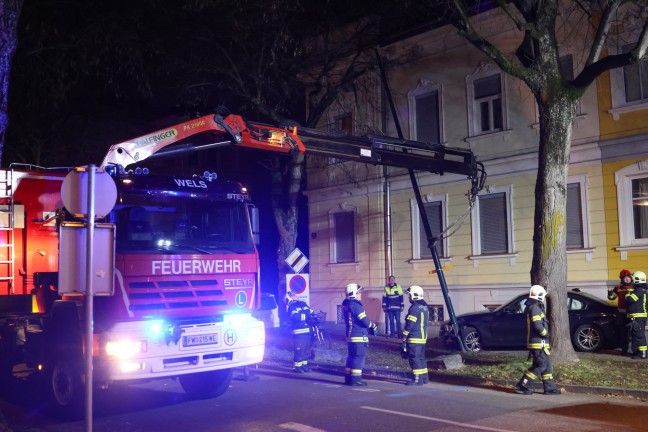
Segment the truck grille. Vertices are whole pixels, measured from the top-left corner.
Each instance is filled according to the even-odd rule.
[[[127,290],[131,311],[147,311],[213,307],[229,305],[222,289],[218,288],[218,280],[195,280],[189,281],[177,280],[175,281],[163,281],[129,282]]]

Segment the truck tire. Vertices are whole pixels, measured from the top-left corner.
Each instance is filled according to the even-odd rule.
[[[72,363],[65,360],[56,360],[53,365],[47,376],[48,397],[52,413],[58,417],[71,420],[81,419],[84,415],[84,388],[80,369],[81,365]]]
[[[208,399],[217,397],[223,394],[228,388],[232,378],[232,369],[221,370],[195,373],[180,376],[179,380],[182,387],[189,397],[193,399]]]

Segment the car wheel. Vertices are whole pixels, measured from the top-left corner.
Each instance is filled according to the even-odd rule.
[[[592,352],[600,350],[604,345],[604,337],[602,331],[597,326],[590,324],[583,324],[577,328],[572,337],[574,347],[577,351],[586,352]]]
[[[179,378],[180,383],[186,394],[193,399],[208,399],[217,397],[223,394],[228,388],[232,378],[232,369],[224,369],[220,370],[203,372],[181,375]]]
[[[476,352],[482,350],[482,343],[481,338],[477,330],[473,327],[466,327],[462,329],[462,334],[464,346],[467,351]]]

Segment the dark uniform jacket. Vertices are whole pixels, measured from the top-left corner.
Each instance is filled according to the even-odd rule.
[[[618,299],[617,307],[619,312],[625,313],[627,308],[626,303],[626,296],[633,292],[633,283],[627,285],[623,283],[619,283],[612,291],[608,292],[608,299],[614,301],[612,300]]]
[[[545,315],[545,309],[544,304],[536,299],[530,298],[526,300],[526,307],[525,312],[527,319],[527,348],[532,349],[540,349],[549,348],[549,328],[548,321]]]
[[[308,322],[308,319],[313,312],[311,308],[303,301],[292,301],[288,306],[288,312],[290,319],[292,334],[305,334],[310,333],[310,326]]]
[[[627,318],[647,318],[648,315],[646,307],[647,299],[647,291],[646,293],[647,285],[645,284],[636,284],[633,291],[626,296],[627,312]]]
[[[382,298],[382,308],[385,312],[392,311],[401,311],[404,309],[404,305],[403,292],[402,287],[398,284],[392,285],[394,286],[389,285],[385,286],[384,290],[384,294]]]
[[[372,323],[367,316],[363,306],[361,302],[357,300],[348,298],[343,301],[343,314],[346,327],[346,336],[347,342],[368,342],[369,329],[375,330],[376,324]]]
[[[407,339],[407,343],[425,344],[427,340],[428,335],[429,309],[427,303],[423,300],[415,300],[410,307],[405,318],[405,327],[403,334]]]

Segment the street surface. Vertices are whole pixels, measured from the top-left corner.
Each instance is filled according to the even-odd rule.
[[[175,380],[163,380],[130,386],[116,387],[95,395],[95,417],[93,430],[97,432],[176,432],[180,431],[203,432],[225,431],[230,432],[321,432],[373,432],[406,430],[415,431],[488,431],[500,432],[515,431],[646,431],[648,426],[648,402],[644,401],[577,394],[547,396],[537,393],[531,396],[518,395],[505,388],[476,388],[433,383],[419,387],[406,387],[401,381],[369,380],[369,387],[350,387],[342,385],[343,377],[319,373],[297,375],[286,369],[258,369],[258,379],[250,381],[233,380],[229,390],[220,398],[208,400],[189,400]],[[45,402],[16,401],[16,397],[7,397],[0,402],[0,408],[13,431],[81,432],[85,430],[85,421],[65,422],[45,414]]]

